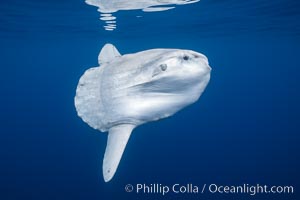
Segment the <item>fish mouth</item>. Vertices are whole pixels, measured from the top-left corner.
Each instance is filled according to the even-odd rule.
[[[208,70],[208,72],[211,72],[212,69],[207,63],[206,67]]]
[[[203,65],[203,62],[205,66],[204,67],[205,71],[207,71],[209,73],[212,69],[209,64],[208,58],[204,55],[200,53],[192,51],[190,54],[194,57],[195,61],[196,62]]]

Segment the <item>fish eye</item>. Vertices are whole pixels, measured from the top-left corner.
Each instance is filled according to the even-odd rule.
[[[183,56],[183,60],[187,61],[188,59],[189,61],[189,56],[185,55]]]
[[[166,71],[167,67],[167,64],[161,64],[160,67],[162,71]]]

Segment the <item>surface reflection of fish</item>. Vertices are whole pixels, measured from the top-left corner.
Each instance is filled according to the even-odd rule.
[[[112,13],[123,10],[142,10],[145,12],[152,12],[163,11],[175,8],[174,5],[182,5],[194,3],[201,1],[199,0],[86,0],[85,2],[90,5],[92,5],[98,7],[98,11],[102,13],[100,19],[104,21],[109,22],[103,27],[107,30],[113,30],[116,28],[115,23],[116,16],[112,16]]]
[[[80,79],[77,87],[75,99],[75,104],[78,115],[90,126],[103,132],[109,131],[106,149],[103,161],[103,175],[106,182],[110,180],[114,176],[126,145],[133,129],[142,124],[168,117],[185,107],[197,101],[204,90],[209,81],[211,68],[209,67],[207,58],[201,54],[190,50],[168,49],[154,49],[121,56],[116,48],[110,44],[106,44],[100,52],[98,59],[101,66],[88,69]]]
[[[165,6],[172,5],[181,5],[199,2],[201,0],[86,0],[86,3],[90,5],[96,6],[98,7],[100,12],[105,13],[111,13],[116,12],[120,10],[134,10],[141,9],[144,11],[161,11],[174,8],[175,7],[167,7]]]

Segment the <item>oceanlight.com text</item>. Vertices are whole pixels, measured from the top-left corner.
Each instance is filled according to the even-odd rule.
[[[171,193],[176,194],[202,194],[206,193],[213,194],[244,194],[253,196],[259,194],[294,194],[294,186],[283,185],[281,186],[257,184],[226,185],[214,184],[216,183],[208,184],[201,184],[203,185],[189,183],[185,184],[181,184],[177,183],[169,185],[165,184],[157,183],[148,184],[144,183],[139,183],[135,184],[127,184],[125,187],[125,191],[129,193],[144,194],[155,194],[166,195]]]

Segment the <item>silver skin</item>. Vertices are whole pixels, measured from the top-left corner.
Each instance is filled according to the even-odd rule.
[[[172,115],[187,106],[198,100],[209,82],[211,69],[205,56],[194,51],[173,49],[154,49],[121,56],[115,47],[110,44],[106,44],[99,55],[99,63],[101,67],[92,68],[86,71],[80,80],[76,91],[75,104],[78,114],[82,119],[92,127],[103,132],[109,131],[108,140],[103,162],[103,171],[104,179],[107,183],[114,176],[126,145],[132,131],[135,127],[148,122],[158,120]]]

